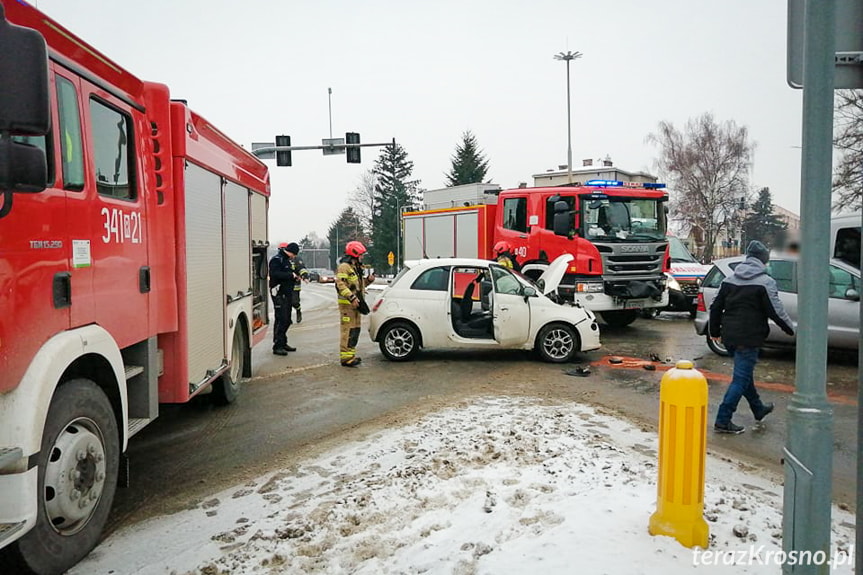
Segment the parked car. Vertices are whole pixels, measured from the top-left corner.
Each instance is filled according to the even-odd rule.
[[[576,353],[600,348],[599,328],[594,314],[576,302],[566,302],[555,292],[573,255],[565,254],[556,259],[535,283],[523,275],[486,260],[461,258],[444,258],[405,262],[405,267],[375,301],[370,316],[369,333],[387,360],[404,361],[414,358],[421,348],[535,349],[543,360],[558,363],[570,361]]]
[[[323,269],[318,271],[319,276],[317,281],[320,283],[335,283],[335,273],[333,270]]]
[[[858,350],[860,337],[860,270],[837,259],[831,259],[830,266],[828,316],[828,347],[840,349]],[[700,335],[705,335],[710,349],[720,355],[729,355],[721,343],[713,341],[709,336],[708,326],[710,306],[717,293],[721,283],[745,257],[738,256],[715,261],[703,282],[698,298],[698,309],[695,321],[696,332]],[[792,253],[772,256],[766,271],[776,281],[782,303],[795,325],[798,319],[797,274],[798,257]],[[765,346],[794,346],[796,337],[787,335],[770,321],[770,331]]]

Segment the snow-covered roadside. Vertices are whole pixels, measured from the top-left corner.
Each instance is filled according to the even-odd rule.
[[[646,528],[656,500],[656,436],[582,404],[546,405],[526,399],[491,398],[437,412],[407,427],[380,431],[365,441],[343,445],[294,469],[282,470],[213,496],[193,509],[136,525],[112,535],[69,575],[113,574],[390,573],[519,574],[541,572],[549,575],[575,572],[621,574],[690,573],[696,570],[714,573],[780,573],[778,564],[761,564],[767,552],[781,550],[781,486],[747,466],[709,457],[704,509],[711,531],[711,550],[720,552],[719,563],[745,556],[745,565],[694,566],[694,553],[668,537],[650,537]],[[852,514],[834,508],[834,547],[847,551],[854,538]],[[840,565],[832,573],[852,573],[851,565]]]

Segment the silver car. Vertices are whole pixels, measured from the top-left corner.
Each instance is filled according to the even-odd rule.
[[[831,259],[830,264],[828,318],[828,348],[858,350],[860,337],[860,297],[861,285],[860,270],[838,259]],[[729,355],[721,343],[715,342],[709,337],[708,324],[710,306],[717,293],[721,283],[745,257],[738,256],[714,261],[713,266],[705,277],[699,292],[695,328],[698,335],[705,335],[710,349],[720,355]],[[790,254],[773,255],[767,266],[767,273],[776,281],[779,295],[785,309],[796,326],[798,320],[797,269],[797,256]],[[793,346],[796,338],[785,333],[770,321],[770,332],[764,346]]]

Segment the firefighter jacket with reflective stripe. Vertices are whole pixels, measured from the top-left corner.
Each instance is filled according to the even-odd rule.
[[[354,259],[347,256],[340,261],[336,271],[335,286],[338,296],[338,303],[348,305],[355,299],[364,299],[364,289],[366,285],[366,279],[362,277],[362,268],[358,263],[354,263]]]
[[[305,266],[303,261],[298,257],[296,257],[291,260],[292,265],[292,269],[296,276],[302,279],[308,279],[309,273]],[[297,280],[294,286],[294,291],[300,291],[302,288],[302,281]]]

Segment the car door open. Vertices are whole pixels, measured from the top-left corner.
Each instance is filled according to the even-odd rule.
[[[493,327],[495,340],[503,346],[514,346],[523,344],[530,335],[530,306],[528,301],[523,295],[521,282],[509,271],[497,265],[490,266],[493,282]]]

